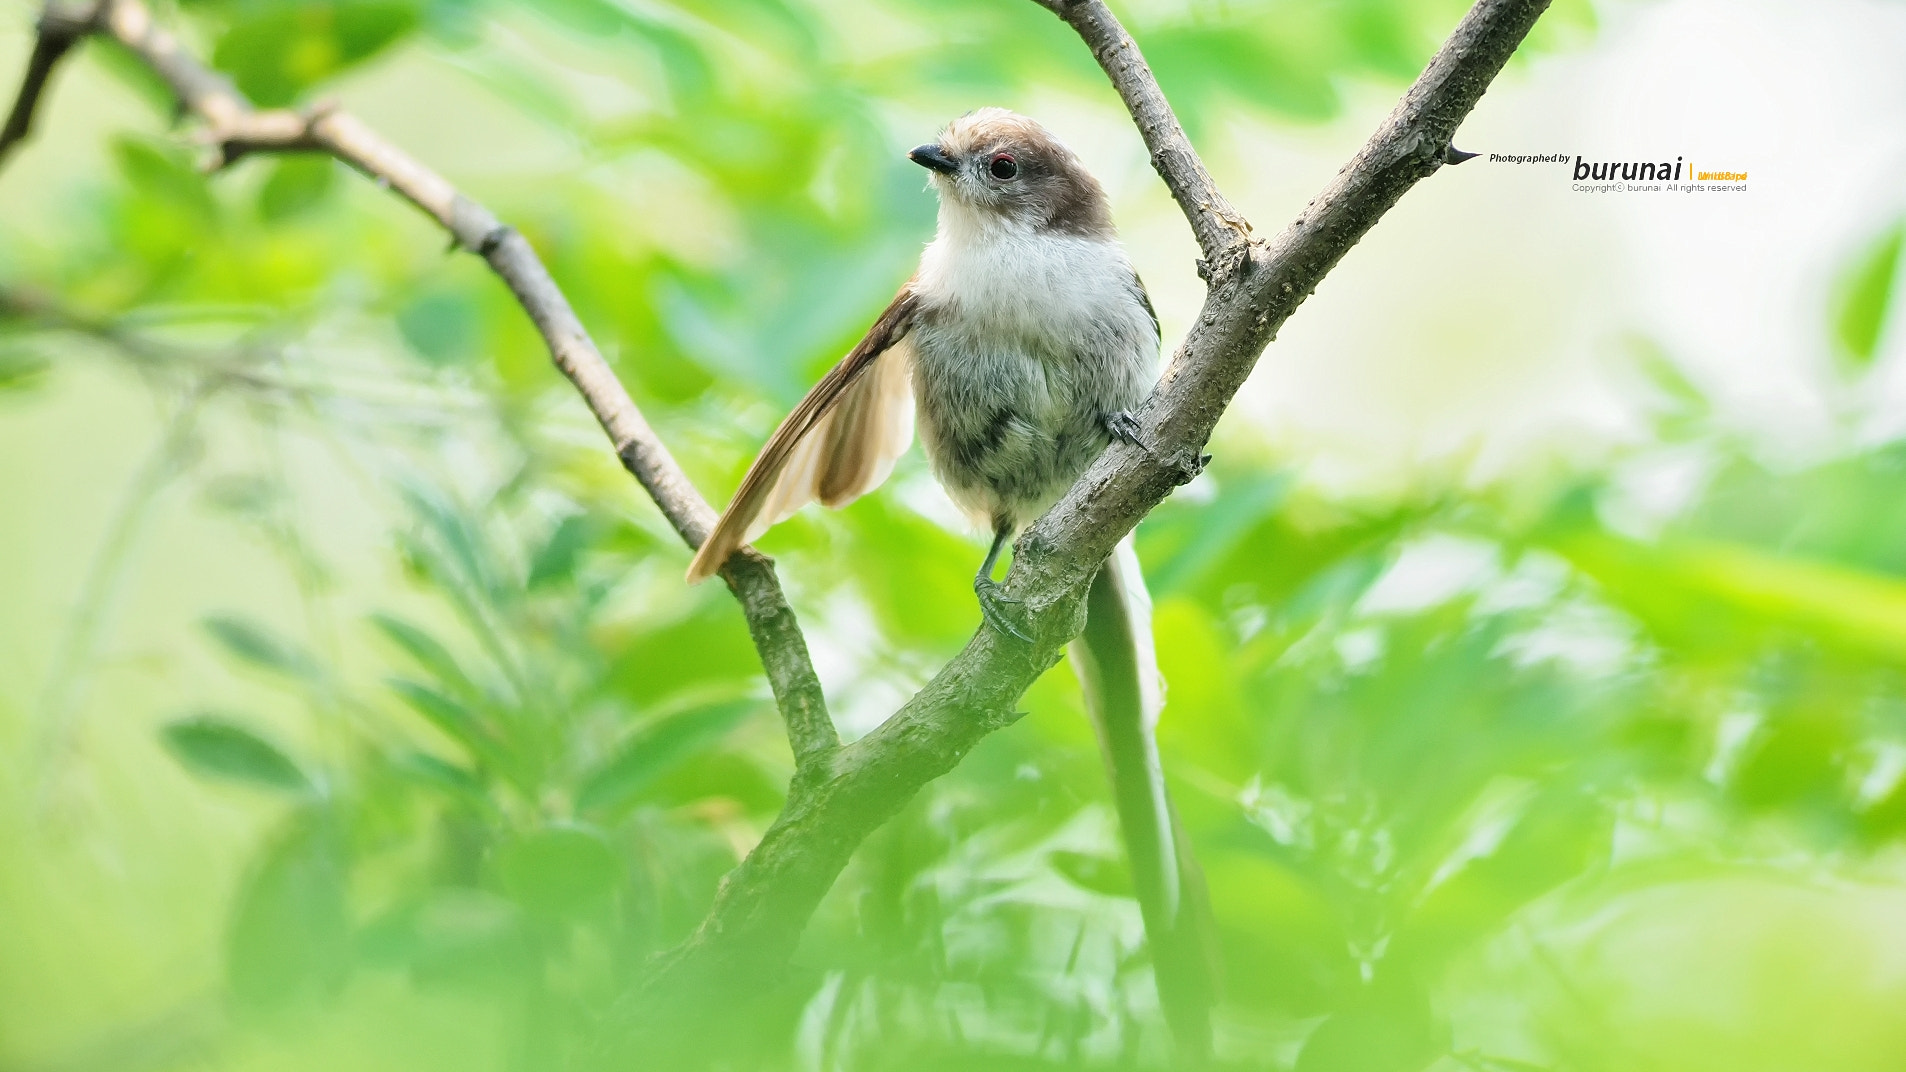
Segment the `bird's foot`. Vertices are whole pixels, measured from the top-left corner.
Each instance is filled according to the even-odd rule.
[[[1121,410],[1105,414],[1102,419],[1104,426],[1113,439],[1149,450],[1149,446],[1143,438],[1140,424],[1130,411]]]
[[[1004,595],[998,582],[986,577],[977,577],[973,585],[984,621],[995,630],[1029,644],[1033,643],[1033,638],[1024,627],[1015,622],[1013,618],[1022,614],[1022,601]]]

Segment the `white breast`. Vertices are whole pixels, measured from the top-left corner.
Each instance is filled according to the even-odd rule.
[[[982,218],[956,203],[943,202],[940,232],[925,251],[913,287],[920,301],[911,335],[920,434],[936,474],[957,503],[985,523],[1024,524],[1056,501],[1107,443],[1106,416],[1137,407],[1155,380],[1156,332],[1131,266],[1115,240],[1033,230],[994,215]]]
[[[1146,316],[1136,302],[1133,270],[1122,248],[1112,239],[1043,232],[953,203],[942,206],[939,232],[923,253],[915,289],[925,305],[948,308],[967,329],[991,337],[1038,339],[1053,345],[1036,348],[1065,353],[1096,331],[1102,332],[1108,319],[1118,321]]]

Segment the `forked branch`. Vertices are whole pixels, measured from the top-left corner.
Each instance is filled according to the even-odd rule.
[[[129,50],[165,82],[185,111],[205,124],[201,138],[215,149],[214,167],[223,167],[250,153],[325,152],[391,189],[434,219],[458,245],[482,256],[513,293],[541,334],[555,363],[586,401],[626,469],[633,474],[692,550],[707,536],[716,518],[632,400],[528,241],[489,211],[349,113],[323,105],[303,111],[259,111],[223,76],[205,66],[154,20],[142,0],[109,0],[76,13],[50,4],[40,22],[40,39],[7,131],[24,137],[51,66],[78,38],[94,32],[108,37]],[[768,558],[749,551],[731,559],[722,574],[741,605],[781,711],[799,766],[821,762],[840,746],[801,632]],[[0,154],[10,144],[0,137]]]
[[[38,20],[34,49],[30,56],[15,103],[4,126],[0,128],[0,165],[4,162],[12,150],[30,134],[36,113],[52,74],[73,45],[93,31],[100,5],[93,3],[73,8],[49,2]]]

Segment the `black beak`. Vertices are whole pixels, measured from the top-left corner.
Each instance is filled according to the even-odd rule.
[[[907,155],[910,160],[922,166],[941,173],[955,173],[958,169],[958,163],[945,154],[937,144],[925,144],[912,149]]]

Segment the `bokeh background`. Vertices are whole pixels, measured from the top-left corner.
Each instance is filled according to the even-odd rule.
[[[1561,0],[1460,132],[1470,151],[1694,160],[1751,174],[1744,194],[1592,195],[1571,191],[1566,167],[1470,162],[1414,189],[1289,323],[1213,440],[1214,465],[1139,528],[1169,692],[1162,745],[1224,936],[1220,1053],[1241,1068],[1459,1072],[1897,1069],[1906,1040],[1906,356],[1898,270],[1906,196],[1906,6],[1891,0]],[[328,160],[255,158],[208,180],[160,88],[124,56],[92,42],[59,75],[39,132],[0,177],[0,1069],[557,1069],[648,956],[682,937],[778,807],[791,763],[739,614],[720,587],[684,588],[686,553],[614,460],[504,288],[405,205]],[[719,503],[776,420],[886,302],[932,230],[934,204],[903,152],[970,107],[1001,103],[1043,118],[1102,176],[1172,345],[1198,307],[1193,244],[1089,55],[1058,21],[1025,0],[192,0],[158,14],[264,105],[337,98],[528,234],[678,458]],[[1031,717],[995,736],[865,845],[812,924],[792,975],[729,1041],[733,1068],[1163,1067],[1169,1053],[1076,684],[1061,665],[1024,700]],[[1356,149],[1465,8],[1449,0],[1133,0],[1118,4],[1224,188],[1263,231],[1281,227]],[[953,653],[977,623],[967,578],[980,550],[913,454],[885,489],[839,513],[808,511],[768,536],[844,730],[863,734]],[[0,9],[0,68],[10,89],[30,47],[34,4]]]

